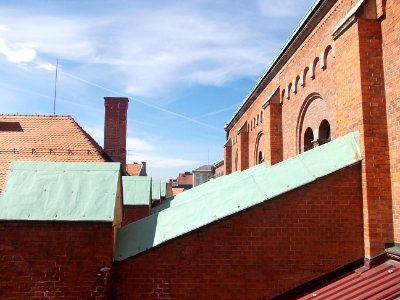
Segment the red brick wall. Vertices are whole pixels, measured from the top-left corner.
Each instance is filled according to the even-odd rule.
[[[239,170],[244,170],[248,168],[249,166],[249,134],[246,129],[246,131],[242,131],[238,136],[239,152],[240,153],[239,158]]]
[[[253,102],[231,127],[227,137],[233,139],[240,126],[247,121],[250,126],[249,136],[249,167],[253,166],[255,160],[254,156],[257,137],[260,132],[267,134],[267,140],[271,141],[265,145],[265,152],[274,158],[269,158],[266,154],[266,159],[270,160],[275,163],[293,156],[301,152],[298,146],[301,133],[297,132],[299,125],[299,116],[305,100],[313,94],[318,94],[324,105],[322,109],[318,108],[305,112],[306,120],[316,119],[314,123],[319,123],[325,118],[329,118],[333,139],[344,134],[337,134],[334,116],[331,112],[332,108],[335,104],[338,85],[336,79],[335,44],[333,40],[332,33],[337,25],[350,9],[353,4],[349,1],[336,1],[336,3],[315,27],[303,43],[295,42],[298,48],[291,57],[286,58],[274,77],[269,79],[263,86]],[[280,107],[275,103],[273,115],[274,119],[270,119],[269,105],[264,111],[262,107],[264,103],[274,92],[279,87],[280,98],[284,90],[284,96]],[[263,112],[263,122],[251,126],[257,118]],[[314,60],[316,62],[314,75],[311,79],[311,71]],[[304,85],[302,79],[305,69],[310,69],[304,77]],[[326,63],[321,63],[326,53]],[[349,67],[353,67],[353,63]]]
[[[363,238],[360,163],[337,172],[315,182],[223,219],[135,256],[115,264],[115,282],[117,299],[249,299],[268,299],[309,280],[350,262],[363,257]]]
[[[113,161],[117,162],[121,162],[122,166],[122,170],[125,170],[126,162],[126,146],[127,126],[127,122],[128,98],[109,97],[105,97],[105,113],[104,136],[104,151],[111,157]]]
[[[359,39],[361,62],[361,81],[362,101],[361,105],[363,110],[363,136],[364,158],[363,162],[364,200],[364,236],[366,247],[366,256],[373,257],[383,252],[385,243],[389,243],[394,241],[393,226],[391,185],[388,140],[388,134],[383,70],[382,55],[382,39],[380,22],[373,20],[367,20],[359,19],[358,24]]]
[[[400,15],[400,1],[387,1],[386,5],[386,18],[382,21],[383,51],[383,59],[386,99],[388,123],[388,132],[390,151],[391,176],[392,184],[393,209],[394,227],[395,241],[400,244],[400,142],[400,124],[399,120],[400,104]],[[379,1],[386,2],[382,0],[376,0]]]
[[[89,299],[106,299],[106,287],[104,282],[105,272],[99,271],[103,267],[111,267],[113,251],[112,223],[47,222],[13,221],[0,221],[0,299]],[[108,290],[110,287],[110,280],[108,280]]]
[[[224,147],[224,171],[225,175],[231,174],[233,169],[232,166],[232,161],[233,161],[232,157],[233,155],[232,150],[231,141],[228,141],[226,145]]]
[[[282,105],[279,103],[270,103],[270,104],[265,111],[266,114],[268,114],[268,124],[264,125],[270,127],[265,130],[269,136],[269,145],[267,149],[269,148],[269,160],[272,165],[281,162],[283,159],[282,122]]]
[[[265,148],[267,159],[271,159],[275,142],[282,145],[282,158],[286,159],[303,151],[305,129],[309,127],[313,130],[315,140],[318,135],[318,126],[325,118],[330,124],[332,140],[351,131],[360,132],[360,144],[363,157],[363,192],[366,257],[374,257],[383,251],[386,243],[400,240],[400,200],[399,186],[400,170],[398,144],[399,129],[398,113],[400,108],[399,101],[399,56],[400,52],[399,1],[368,0],[356,15],[357,21],[344,30],[342,34],[334,38],[332,34],[340,22],[351,8],[355,1],[325,1],[334,4],[318,23],[311,20],[308,28],[313,27],[303,42],[296,41],[292,44],[299,47],[291,56],[287,55],[277,69],[275,76],[262,83],[254,101],[232,127],[228,134],[230,138],[241,124],[253,120],[272,91],[279,87],[282,113],[282,136],[272,137],[272,131],[268,126],[271,113],[266,109],[263,123],[259,130],[255,128],[249,132],[249,162],[253,162],[255,137],[262,129],[267,135]],[[393,234],[393,217],[396,229]],[[382,17],[386,8],[386,18]]]
[[[225,175],[225,167],[224,162],[223,164],[219,166],[216,168],[215,169],[215,173],[216,177],[219,177]]]
[[[122,225],[124,226],[125,225],[134,222],[147,216],[149,216],[149,209],[150,209],[149,205],[124,205],[124,213]]]

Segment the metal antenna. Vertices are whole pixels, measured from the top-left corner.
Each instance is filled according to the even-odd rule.
[[[57,85],[58,69],[58,60],[57,58],[56,70],[55,77],[54,94],[53,112],[53,115],[55,115],[56,111],[56,105],[57,89]]]

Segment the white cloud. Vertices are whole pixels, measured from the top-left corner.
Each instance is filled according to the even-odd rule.
[[[29,43],[30,48],[24,48],[8,60],[12,62],[30,62],[36,58],[41,61],[31,66],[54,71],[48,59],[72,62],[77,65],[83,65],[88,73],[92,70],[91,76],[88,80],[101,79],[101,75],[95,72],[97,66],[108,65],[108,76],[117,77],[124,92],[141,97],[157,98],[183,84],[223,85],[233,80],[260,74],[272,56],[270,47],[264,47],[268,43],[254,36],[253,24],[246,23],[239,17],[227,14],[212,14],[195,6],[181,5],[173,2],[167,7],[154,7],[138,10],[133,4],[128,17],[123,11],[120,16],[113,18],[102,14],[82,17],[78,15],[49,15],[42,13],[31,14],[31,12],[2,10],[0,18],[7,27],[7,31],[0,32],[2,38],[9,43]],[[11,17],[19,14],[18,21]]]
[[[126,142],[127,146],[126,146],[128,150],[141,151],[151,151],[156,149],[157,148],[153,145],[152,145],[147,141],[146,140],[134,137],[128,137]]]
[[[56,65],[50,63],[42,62],[38,62],[37,64],[36,62],[35,68],[38,69],[43,69],[49,71],[54,71],[56,69]]]
[[[9,62],[16,63],[24,63],[33,61],[36,57],[36,52],[33,48],[28,45],[17,43],[8,45],[5,40],[0,38],[0,53],[4,55],[6,57]]]

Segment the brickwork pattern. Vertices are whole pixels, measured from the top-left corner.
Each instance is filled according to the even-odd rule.
[[[382,23],[382,33],[383,39],[382,43],[383,53],[383,60],[386,98],[388,125],[388,134],[390,154],[391,177],[392,183],[393,212],[394,226],[395,242],[400,243],[400,124],[399,120],[400,106],[400,84],[399,86],[400,73],[400,1],[384,1],[376,0],[381,3],[381,7],[382,11],[384,7],[382,3],[386,3],[386,16]]]
[[[107,299],[111,290],[110,275],[106,268],[110,268],[112,263],[113,247],[113,232],[111,223],[43,222],[13,221],[0,221],[0,299],[4,300],[27,299]]]
[[[126,145],[127,123],[128,98],[105,97],[105,112],[104,135],[104,151],[111,157],[113,161],[122,163],[122,169],[125,170],[126,162]]]
[[[145,217],[149,215],[149,206],[141,205],[124,205],[124,209],[123,207],[124,212],[122,226],[136,221]]]
[[[322,178],[309,186],[305,186],[216,222],[123,261],[115,264],[115,277],[116,299],[268,299],[324,273],[363,257],[363,240],[360,163]]]
[[[244,170],[248,168],[249,166],[249,135],[247,131],[244,131],[239,134],[239,154],[240,152],[239,159],[239,170]]]
[[[270,157],[270,161],[271,165],[281,162],[283,159],[283,147],[282,142],[283,144],[282,127],[282,105],[277,103],[271,103],[268,108],[269,110],[269,128],[266,130],[270,137],[269,141]]]
[[[393,230],[392,207],[392,201],[390,173],[389,152],[387,134],[388,130],[387,126],[386,107],[383,72],[382,51],[381,27],[379,22],[375,20],[368,20],[360,19],[358,22],[359,40],[361,61],[361,80],[363,119],[363,138],[364,152],[363,169],[364,225],[364,236],[367,257],[373,257],[381,253],[385,247],[385,243],[390,243],[394,241]]]
[[[234,136],[236,128],[245,122],[253,121],[266,98],[278,87],[282,112],[281,129],[275,127],[275,132],[280,133],[273,136],[271,118],[279,116],[279,112],[272,113],[267,106],[265,110],[262,130],[266,136],[266,158],[272,160],[272,155],[277,147],[273,143],[281,144],[282,159],[286,159],[304,151],[303,139],[306,128],[310,126],[317,140],[319,124],[325,119],[329,122],[332,140],[351,131],[359,133],[361,150],[363,155],[362,172],[364,214],[365,250],[366,257],[371,258],[381,253],[387,243],[400,240],[400,226],[399,159],[398,126],[399,96],[398,80],[400,75],[398,58],[400,53],[399,5],[398,1],[366,1],[357,13],[354,20],[347,25],[341,34],[333,36],[335,29],[351,8],[355,1],[336,1],[330,10],[312,30],[301,44],[297,43],[298,48],[291,57],[286,57],[276,76],[267,83],[261,83],[262,91],[229,131],[229,137]],[[255,135],[259,132],[257,128],[249,133],[249,162],[254,161],[254,154]]]

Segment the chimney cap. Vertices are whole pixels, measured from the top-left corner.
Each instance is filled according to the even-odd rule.
[[[104,97],[104,100],[107,101],[125,101],[129,102],[129,98],[127,97]]]

